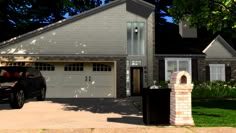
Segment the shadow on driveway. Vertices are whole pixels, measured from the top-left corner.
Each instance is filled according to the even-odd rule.
[[[142,115],[142,112],[136,108],[133,104],[133,99],[127,98],[118,99],[100,98],[86,98],[82,99],[76,98],[48,98],[47,101],[50,101],[54,103],[59,103],[64,105],[64,110],[67,111],[88,111],[94,113],[115,113],[123,115]],[[141,100],[139,97],[138,100]]]

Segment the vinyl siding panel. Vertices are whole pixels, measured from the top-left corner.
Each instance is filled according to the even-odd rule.
[[[206,58],[231,58],[233,57],[231,53],[222,45],[221,46],[221,42],[219,40],[215,40],[212,45],[208,48],[205,54],[206,54]]]
[[[146,23],[146,19],[138,16],[131,13],[126,10],[126,3],[108,9],[78,20],[74,22],[65,25],[33,37],[15,44],[2,48],[0,51],[1,54],[79,54],[106,54],[110,54],[127,55],[127,22],[132,21],[141,21]]]

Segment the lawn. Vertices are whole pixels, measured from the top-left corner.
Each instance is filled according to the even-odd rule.
[[[236,100],[193,100],[192,105],[192,111],[193,119],[195,123],[196,126],[205,127],[236,127]]]

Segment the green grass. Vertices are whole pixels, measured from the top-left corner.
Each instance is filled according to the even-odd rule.
[[[192,111],[193,119],[195,123],[196,126],[201,127],[236,127],[236,100],[193,100],[192,105]]]

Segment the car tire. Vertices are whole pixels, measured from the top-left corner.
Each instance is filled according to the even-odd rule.
[[[16,109],[21,109],[23,106],[25,102],[25,95],[23,90],[22,89],[18,89],[20,90],[17,90],[13,93],[10,103],[11,108]]]
[[[38,101],[44,101],[46,97],[46,88],[44,87],[42,87],[40,91],[40,94],[37,98]]]

